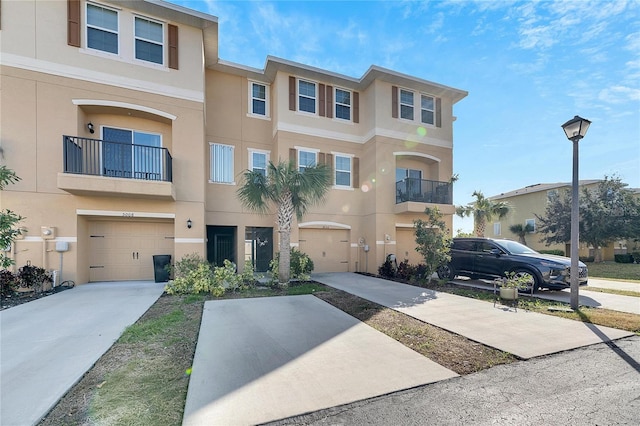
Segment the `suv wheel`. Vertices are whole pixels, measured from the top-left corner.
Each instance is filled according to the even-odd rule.
[[[439,279],[454,279],[455,277],[455,273],[450,263],[440,266],[437,270],[437,274]]]
[[[540,285],[540,282],[536,275],[530,271],[525,269],[515,269],[514,272],[516,278],[527,278],[527,283],[526,287],[520,287],[518,292],[528,293],[530,294],[537,291]]]

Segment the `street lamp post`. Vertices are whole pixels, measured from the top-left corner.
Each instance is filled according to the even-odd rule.
[[[570,252],[571,263],[570,278],[570,305],[573,310],[579,309],[579,269],[578,265],[579,257],[579,201],[578,152],[578,143],[585,135],[591,122],[576,115],[575,117],[562,125],[562,127],[568,139],[573,142],[573,165],[572,190]]]

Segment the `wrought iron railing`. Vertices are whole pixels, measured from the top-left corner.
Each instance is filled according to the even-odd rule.
[[[63,157],[65,173],[147,180],[172,182],[172,157],[166,148],[106,141],[65,135],[63,139]]]
[[[406,178],[396,183],[396,204],[408,201],[429,203],[446,204],[453,204],[452,185],[450,182],[446,182],[426,180],[414,178]]]

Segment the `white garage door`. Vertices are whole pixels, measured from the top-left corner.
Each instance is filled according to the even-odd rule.
[[[349,268],[349,230],[341,229],[300,229],[299,236],[299,249],[303,252],[308,254],[314,263],[314,272],[348,272]]]
[[[115,221],[97,221],[89,222],[90,277],[90,281],[154,280],[153,255],[172,255],[173,262],[174,234],[173,222]]]

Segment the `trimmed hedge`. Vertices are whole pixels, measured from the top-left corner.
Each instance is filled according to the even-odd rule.
[[[615,254],[614,257],[614,261],[617,263],[634,263],[634,257],[630,254]]]

